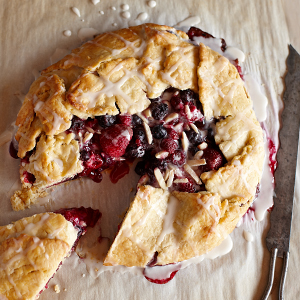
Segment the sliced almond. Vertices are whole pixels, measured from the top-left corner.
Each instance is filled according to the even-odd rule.
[[[190,109],[188,105],[185,105],[185,112],[187,116],[187,117],[189,120],[193,117],[192,116]]]
[[[169,177],[171,170],[172,169],[167,169],[164,176],[164,180],[167,181]]]
[[[157,153],[156,152],[155,157],[159,159],[163,159],[167,157],[169,154],[169,152],[165,151],[161,151]]]
[[[150,109],[149,108],[147,109],[143,112],[146,118],[147,117],[148,118],[152,117],[152,114]]]
[[[203,157],[203,152],[204,151],[200,150],[194,155],[194,159],[198,160],[201,159],[202,155]]]
[[[83,143],[85,143],[91,139],[93,137],[93,133],[89,132],[86,132],[83,140]]]
[[[206,160],[204,159],[197,159],[195,160],[189,160],[188,159],[187,164],[192,167],[204,165],[206,164]]]
[[[208,146],[206,142],[204,142],[202,143],[197,146],[198,149],[203,150],[207,148],[207,146]]]
[[[187,178],[182,178],[184,179],[177,179],[172,182],[176,183],[188,183],[189,182]]]
[[[148,143],[151,144],[153,140],[153,137],[149,126],[144,120],[143,124],[146,134]]]
[[[188,164],[185,164],[184,166],[184,170],[189,174],[190,174],[193,179],[194,179],[196,183],[201,184],[202,182],[198,175],[195,172]]]
[[[189,143],[189,141],[187,137],[185,132],[182,132],[182,138],[181,138],[183,150],[186,152],[188,151]]]
[[[197,133],[199,133],[199,131],[196,125],[192,123],[190,125],[193,130]]]
[[[169,114],[164,120],[166,124],[167,123],[173,120],[178,118],[179,117],[178,113],[173,113]]]
[[[167,187],[161,172],[159,168],[155,168],[154,170],[154,174],[158,182],[159,186],[163,189],[167,189]]]
[[[169,187],[173,184],[174,174],[175,174],[174,170],[170,170],[169,175],[167,182],[167,187]]]

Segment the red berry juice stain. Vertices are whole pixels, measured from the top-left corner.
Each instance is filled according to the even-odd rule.
[[[115,164],[110,174],[110,179],[112,183],[116,183],[123,177],[127,174],[129,173],[129,165],[124,161],[120,161]]]
[[[272,174],[274,177],[274,173],[277,167],[277,163],[276,159],[277,149],[273,141],[268,137],[267,139],[268,139],[269,157],[269,166]]]

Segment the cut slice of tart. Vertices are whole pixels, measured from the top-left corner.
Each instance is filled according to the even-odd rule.
[[[100,212],[90,208],[86,209],[82,207],[80,208],[68,209],[55,213],[44,213],[25,218],[8,225],[0,227],[0,298],[9,300],[18,299],[37,299],[38,295],[47,287],[47,284],[66,257],[70,255],[77,242],[81,235],[85,233],[87,226],[93,226],[101,216]]]

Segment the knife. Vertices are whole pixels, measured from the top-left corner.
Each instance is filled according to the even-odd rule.
[[[283,258],[283,264],[280,283],[279,300],[283,299],[284,285],[288,266],[289,252],[289,246],[291,227],[296,169],[299,133],[300,117],[300,56],[293,47],[289,44],[289,54],[287,60],[287,72],[285,78],[285,89],[283,98],[284,108],[281,117],[281,129],[279,135],[280,146],[277,155],[278,166],[275,172],[275,186],[274,207],[270,215],[271,226],[266,238],[266,245],[271,254],[270,266],[268,284],[262,299],[266,300],[271,292],[274,276],[276,258],[279,257]]]

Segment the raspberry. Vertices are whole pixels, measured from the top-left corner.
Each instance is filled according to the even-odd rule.
[[[186,160],[186,154],[181,150],[175,150],[174,153],[170,154],[169,159],[171,163],[177,166],[181,166],[184,165],[184,164]]]
[[[100,145],[103,151],[103,152],[112,157],[119,157],[123,155],[133,135],[133,132],[131,128],[125,125],[120,124],[116,124],[103,130],[99,140]]]
[[[179,139],[179,135],[178,132],[171,128],[167,128],[168,137],[174,140],[178,140]]]
[[[103,164],[103,160],[100,154],[94,153],[86,153],[89,155],[89,159],[85,161],[84,166],[86,167],[84,168],[95,169],[100,168]],[[87,158],[86,156],[85,158]],[[84,160],[83,158],[82,160]]]
[[[173,186],[175,190],[182,192],[194,193],[196,190],[195,186],[191,179],[190,178],[186,178],[188,179],[188,182],[184,183],[174,183]]]
[[[106,128],[112,126],[116,121],[116,116],[110,115],[102,115],[104,116],[99,116],[95,118],[97,119],[100,126],[104,128]]]
[[[162,120],[168,113],[169,106],[165,103],[156,103],[154,102],[151,106],[152,111],[152,115],[155,120]]]
[[[130,126],[132,122],[132,118],[131,115],[118,115],[118,122],[119,124],[123,124],[129,126]]]
[[[164,127],[163,125],[157,125],[153,127],[151,131],[152,131],[152,134],[155,139],[161,139],[165,137],[166,137],[167,133],[167,131]]]
[[[178,144],[177,141],[174,140],[170,138],[166,138],[162,140],[160,145],[162,149],[170,153],[174,153],[174,151],[178,148]]]
[[[203,158],[206,160],[206,165],[200,166],[200,169],[204,172],[214,169],[215,170],[219,169],[220,167],[224,165],[225,161],[225,159],[223,156],[223,155],[219,149],[218,150],[213,148],[208,148],[204,150],[204,153],[202,157]]]

